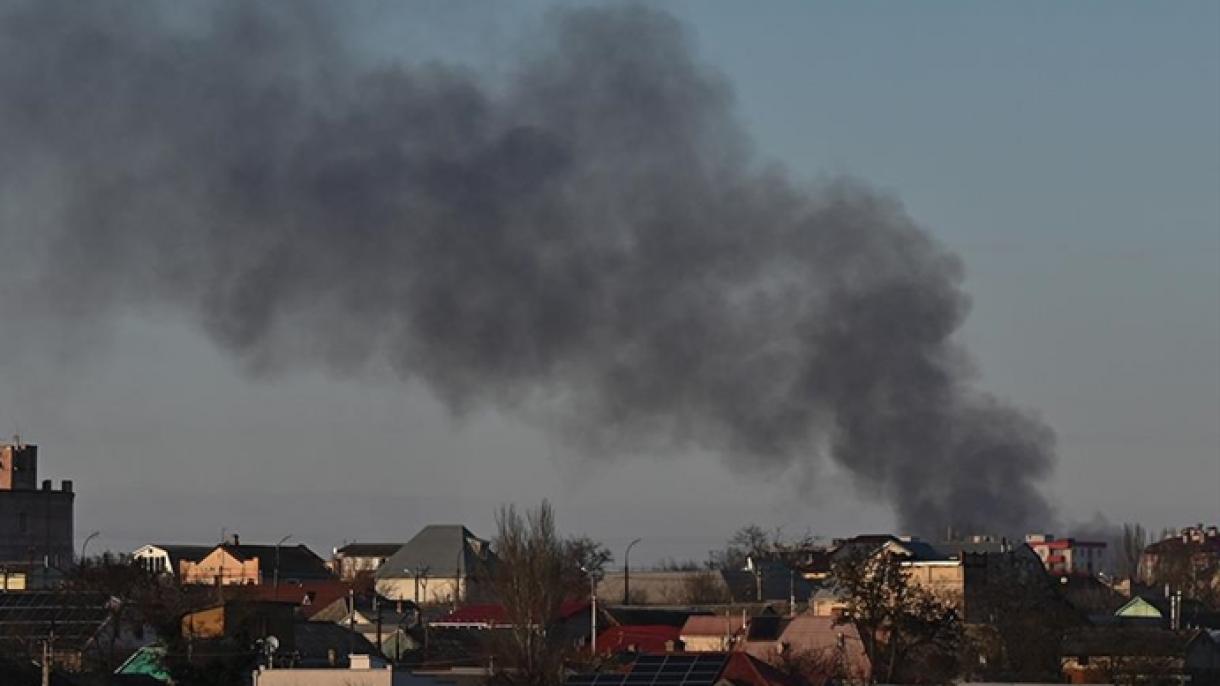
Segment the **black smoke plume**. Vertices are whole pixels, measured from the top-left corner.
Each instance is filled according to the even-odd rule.
[[[867,495],[890,501],[907,530],[1017,532],[1048,517],[1048,504],[1037,487],[1053,466],[1053,434],[1042,422],[974,388],[970,359],[953,340],[968,310],[960,261],[909,218],[896,201],[850,179],[808,188],[754,157],[723,76],[700,62],[677,20],[640,6],[556,10],[505,81],[491,84],[465,69],[433,63],[371,66],[327,10],[290,2],[226,4],[189,16],[163,16],[177,4],[38,2],[5,5],[0,16],[0,249],[22,255],[2,283],[7,303],[41,303],[67,321],[100,320],[133,308],[187,312],[251,371],[320,366],[344,372],[389,364],[406,381],[421,382],[454,407],[564,408],[563,433],[592,448],[710,449],[745,469],[813,465],[828,456],[849,472]]]

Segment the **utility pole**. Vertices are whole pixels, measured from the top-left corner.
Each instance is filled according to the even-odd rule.
[[[43,641],[43,654],[41,676],[41,682],[42,686],[50,686],[52,669],[53,653],[52,647],[55,634],[53,625],[48,634],[48,638]]]
[[[354,589],[349,589],[348,593],[349,607],[349,632],[348,641],[349,645],[348,654],[351,655],[354,649],[354,620],[355,616]]]
[[[100,531],[94,531],[87,536],[82,543],[80,557],[80,565],[84,566],[86,558],[86,552],[89,544],[92,540],[100,535]]]
[[[43,654],[41,676],[41,682],[42,686],[50,686],[50,676],[51,672],[50,661],[50,649],[48,640],[43,640]]]
[[[379,602],[379,597],[374,589],[373,596],[373,610],[376,616],[376,645],[378,650],[382,651],[382,621],[381,610]]]

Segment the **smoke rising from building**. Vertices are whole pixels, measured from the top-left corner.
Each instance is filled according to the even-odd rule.
[[[0,202],[0,251],[20,250],[32,266],[3,275],[0,310],[40,302],[66,321],[99,320],[131,309],[186,312],[251,372],[321,366],[342,372],[389,364],[405,381],[423,383],[456,410],[483,404],[522,412],[542,405],[564,416],[557,430],[590,451],[711,449],[744,469],[837,462],[871,496],[890,501],[906,530],[1018,532],[1049,515],[1038,485],[1053,467],[1053,434],[1040,420],[976,389],[969,357],[953,339],[968,310],[960,260],[909,218],[895,200],[849,178],[809,188],[754,157],[749,138],[734,117],[731,89],[720,74],[700,61],[680,23],[664,13],[636,6],[555,11],[505,83],[489,84],[463,68],[434,63],[369,66],[324,10],[295,3],[226,5],[200,26],[156,16],[149,4],[32,2],[0,9]]]

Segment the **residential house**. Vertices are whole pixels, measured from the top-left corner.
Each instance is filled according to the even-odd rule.
[[[988,599],[1003,585],[1005,590],[1019,588],[1044,598],[1055,597],[1050,578],[1037,555],[1025,542],[1011,543],[1007,539],[977,536],[964,540],[931,544],[916,538],[885,535],[867,535],[841,541],[832,556],[835,564],[842,564],[855,558],[886,554],[900,557],[910,582],[926,588],[944,601],[954,605],[968,623],[986,622]],[[812,597],[813,614],[817,616],[831,616],[844,607],[844,600],[832,583],[818,590]]]
[[[494,558],[489,542],[479,538],[462,525],[431,525],[424,528],[383,563],[375,575],[376,593],[393,600],[411,600],[420,605],[474,602],[491,596],[491,574]]]
[[[605,627],[598,637],[598,651],[603,654],[610,655],[684,651],[685,647],[681,640],[681,629],[691,616],[711,616],[710,612],[698,610],[629,605],[604,605],[599,602],[599,626]]]
[[[1054,576],[1091,575],[1103,571],[1104,559],[1107,543],[1098,541],[1085,541],[1072,538],[1056,538],[1051,534],[1026,534],[1025,541],[1038,556],[1049,573]]]
[[[844,612],[847,606],[848,598],[840,587],[832,583],[818,589],[810,599],[809,608],[809,613],[815,616],[826,617],[838,617]]]
[[[1179,598],[1175,599],[1153,594],[1135,596],[1116,610],[1113,614],[1119,624],[1154,626],[1166,629],[1188,629],[1193,628],[1220,629],[1220,613],[1214,612],[1202,603],[1188,598]]]
[[[636,684],[663,684],[670,686],[807,686],[802,679],[783,672],[743,652],[711,652],[707,653],[672,653],[640,655],[624,672],[596,672],[576,674],[568,678],[565,686],[630,686]]]
[[[613,625],[598,634],[597,651],[602,655],[617,655],[626,654],[678,652],[685,650],[681,637],[681,627],[663,625]]]
[[[277,649],[269,655],[274,667],[330,667],[347,666],[351,654],[380,655],[379,650],[359,634],[337,624],[307,621],[296,618],[296,603],[287,602],[230,600],[186,614],[181,619],[181,632],[191,645],[192,661],[203,664],[218,657],[231,656],[235,651],[248,652],[251,646],[275,636]]]
[[[216,545],[174,544],[149,544],[136,549],[131,555],[133,561],[151,573],[156,574],[162,574],[179,579],[180,571],[180,566],[183,561],[198,563],[216,548]]]
[[[746,618],[741,614],[733,613],[722,616],[712,615],[698,615],[689,617],[683,626],[679,635],[686,651],[694,653],[709,652],[722,652],[730,650],[736,641],[742,636],[746,626]]]
[[[871,664],[855,625],[850,623],[836,624],[836,618],[803,613],[794,617],[773,616],[761,616],[750,618],[743,638],[734,648],[772,665],[790,671],[797,671],[813,684],[835,679],[839,683],[868,683],[872,673]]]
[[[161,645],[148,645],[133,652],[115,671],[115,675],[128,680],[133,680],[142,677],[148,681],[163,684],[172,684],[172,677],[166,663],[168,652],[167,648]]]
[[[1014,543],[1002,538],[975,537],[969,540],[938,543],[933,546],[949,561],[916,561],[911,565],[912,577],[918,584],[925,580],[920,568],[940,568],[940,573],[932,576],[940,583],[930,583],[929,587],[947,599],[954,600],[964,620],[971,623],[990,621],[988,604],[995,592],[1017,590],[1029,596],[1031,604],[1043,602],[1056,596],[1051,579],[1037,554],[1024,542]],[[945,571],[946,565],[952,572]]]
[[[383,655],[397,661],[422,647],[422,639],[415,637],[422,623],[422,618],[418,607],[411,601],[395,601],[364,594],[356,594],[335,599],[310,617],[311,621],[328,622],[351,628],[360,634],[372,644],[379,647]]]
[[[225,597],[236,600],[257,601],[269,601],[289,603],[295,606],[294,615],[299,619],[311,619],[325,608],[336,602],[345,603],[352,589],[351,584],[337,579],[315,580],[304,580],[289,579],[281,581],[278,585],[274,583],[258,585],[232,586],[225,591]]]
[[[1115,683],[1125,684],[1146,683],[1220,684],[1220,645],[1204,630],[1171,631],[1157,628],[1110,626],[1082,628],[1071,632],[1064,638],[1061,661],[1063,676],[1069,683],[1080,684]]]
[[[289,602],[230,600],[184,614],[180,621],[182,636],[194,640],[203,640],[227,638],[238,639],[247,642],[272,636],[277,637],[283,649],[290,651],[294,649],[294,640],[293,624],[295,620],[295,604]]]
[[[814,545],[810,544],[787,547],[779,547],[769,552],[767,559],[794,570],[806,580],[812,582],[821,582],[830,576],[831,571],[833,547],[822,545]]]
[[[240,585],[277,584],[296,581],[329,580],[333,578],[324,561],[304,545],[287,546],[265,545],[241,545],[238,538],[234,536],[234,542],[217,545],[206,555],[198,561],[183,559],[179,562],[181,584],[224,585]]]
[[[1138,575],[1141,581],[1148,584],[1163,583],[1164,577],[1170,575],[1182,577],[1209,575],[1211,585],[1220,590],[1220,529],[1215,525],[1205,527],[1201,525],[1181,529],[1177,535],[1168,537],[1146,547],[1139,560]]]
[[[363,543],[353,542],[334,550],[331,562],[332,571],[341,579],[347,581],[353,580],[362,572],[373,574],[405,544],[401,543]]]
[[[629,605],[612,605],[603,603],[599,598],[598,607],[606,621],[607,626],[624,626],[661,625],[681,628],[690,616],[705,615],[712,615],[711,611],[692,608],[681,608]]]
[[[1055,586],[1060,595],[1080,616],[1088,618],[1092,623],[1107,623],[1109,618],[1128,601],[1128,597],[1123,595],[1097,576],[1077,575],[1058,577]]]

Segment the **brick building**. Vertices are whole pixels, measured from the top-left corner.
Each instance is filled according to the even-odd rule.
[[[38,565],[56,567],[64,567],[73,563],[74,497],[72,481],[63,480],[60,489],[53,489],[51,480],[44,480],[39,487],[37,472],[37,446],[23,443],[19,439],[11,443],[0,443],[0,567],[27,567]]]

